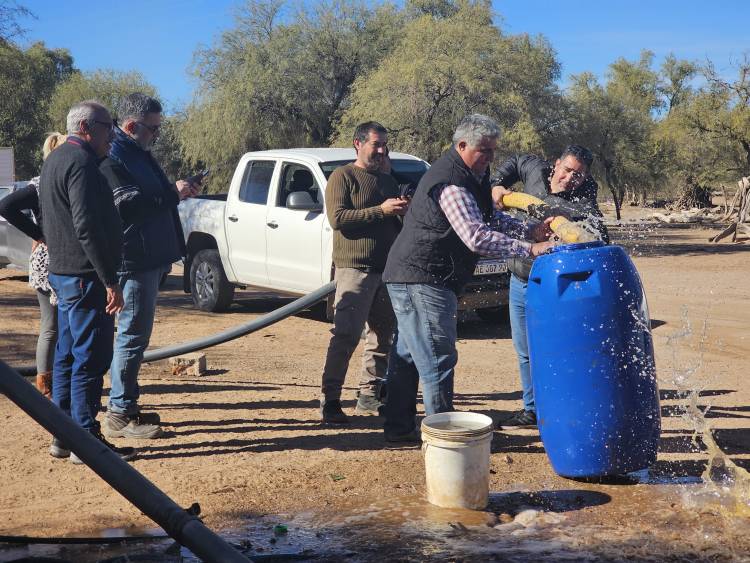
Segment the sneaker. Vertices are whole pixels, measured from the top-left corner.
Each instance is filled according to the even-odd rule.
[[[380,413],[380,409],[385,405],[378,398],[372,395],[364,395],[360,394],[355,408],[355,412],[361,414],[370,414],[379,415]]]
[[[49,448],[49,452],[51,456],[62,459],[64,458],[68,458],[71,454],[70,450],[65,447],[59,439],[53,437],[52,443]]]
[[[499,423],[498,429],[510,429],[533,428],[537,428],[537,419],[535,411],[521,410]]]
[[[342,409],[340,400],[336,399],[337,400],[322,401],[321,404],[320,410],[322,421],[326,423],[331,423],[344,424],[349,422],[348,418],[344,413]]]
[[[393,443],[421,443],[421,433],[415,429],[407,433],[401,434],[395,434],[385,433],[385,438],[386,442]]]
[[[146,423],[143,417],[139,414],[133,415],[127,415],[110,412],[107,412],[102,425],[102,432],[106,437],[113,438],[126,438],[149,439],[160,436],[164,433],[159,425]]]
[[[108,442],[100,432],[92,432],[93,436],[98,439],[114,453],[120,457],[124,461],[129,461],[136,457],[136,452],[134,448],[130,447],[118,447]],[[71,452],[70,455],[70,461],[74,464],[85,464],[75,453]]]

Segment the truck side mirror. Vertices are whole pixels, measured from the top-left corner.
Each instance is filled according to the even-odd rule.
[[[292,192],[287,196],[286,207],[289,209],[310,211],[313,212],[321,212],[323,208],[323,205],[313,200],[311,194],[306,191],[297,191],[296,192]]]

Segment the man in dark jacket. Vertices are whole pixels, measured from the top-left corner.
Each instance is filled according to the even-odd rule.
[[[523,191],[544,201],[544,207],[534,210],[538,217],[531,217],[523,212],[519,212],[519,218],[531,223],[550,216],[563,216],[572,221],[585,221],[602,240],[608,241],[607,231],[601,220],[602,215],[596,203],[598,185],[588,173],[594,157],[589,150],[579,145],[569,145],[553,164],[534,155],[523,155],[511,157],[501,165],[492,181],[493,189],[493,199],[497,202],[505,191],[519,181],[523,183]],[[514,257],[509,262],[509,268],[512,273],[509,294],[509,307],[513,344],[518,356],[520,377],[523,395],[523,409],[501,422],[501,428],[506,429],[535,427],[537,422],[530,365],[526,326],[526,290],[533,257]]]
[[[421,380],[426,415],[452,410],[454,368],[457,362],[457,295],[472,276],[479,256],[506,258],[513,256],[536,256],[551,247],[551,242],[530,243],[510,237],[501,231],[518,230],[540,241],[550,235],[545,223],[532,233],[527,233],[520,223],[503,214],[498,215],[495,231],[488,225],[494,214],[489,179],[489,166],[494,157],[500,130],[493,120],[483,115],[470,115],[460,123],[453,137],[453,146],[436,161],[420,180],[404,220],[404,225],[389,254],[383,274],[397,320],[398,329],[392,349],[387,378],[388,391],[385,412],[385,436],[387,441],[406,442],[419,440],[415,425],[417,390]]]
[[[153,325],[158,290],[161,280],[171,269],[171,265],[185,254],[185,245],[177,208],[179,201],[198,193],[198,186],[184,180],[171,184],[151,153],[151,148],[158,135],[162,117],[162,107],[158,101],[144,94],[134,93],[123,98],[118,107],[120,128],[116,128],[110,155],[100,167],[114,195],[115,204],[122,220],[123,234],[123,248],[122,259],[117,268],[119,282],[122,287],[125,305],[118,317],[118,326],[110,372],[111,387],[107,411],[103,426],[103,433],[109,437],[154,438],[162,434],[157,413],[139,414],[139,389],[137,378],[144,352],[148,345]]]
[[[66,143],[50,154],[43,166],[40,179],[40,208],[42,227],[49,250],[49,280],[58,298],[58,334],[53,371],[53,401],[82,427],[92,433],[124,459],[131,459],[135,454],[132,448],[117,448],[105,441],[96,418],[100,406],[103,377],[112,359],[113,316],[123,308],[123,298],[116,274],[121,252],[122,232],[112,196],[98,168],[98,160],[106,156],[111,142],[113,122],[107,109],[94,101],[84,101],[72,107],[67,115],[67,129],[69,136]],[[49,452],[55,457],[69,457],[74,464],[82,462],[63,444],[55,438]]]

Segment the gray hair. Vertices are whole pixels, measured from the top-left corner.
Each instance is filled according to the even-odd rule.
[[[159,101],[143,93],[132,93],[122,98],[117,106],[117,116],[119,123],[123,124],[129,120],[139,121],[144,119],[148,113],[162,113],[162,107]]]
[[[496,139],[501,135],[501,130],[495,121],[490,117],[480,114],[472,114],[465,117],[459,124],[453,136],[453,144],[456,145],[462,141],[467,142],[469,146],[475,147],[479,145],[483,139]]]
[[[75,135],[80,132],[80,122],[85,121],[90,128],[99,113],[104,112],[108,113],[107,108],[96,100],[85,100],[72,106],[67,115],[66,122],[67,133]]]

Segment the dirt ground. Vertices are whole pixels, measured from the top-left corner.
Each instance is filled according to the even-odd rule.
[[[237,530],[263,515],[264,521],[301,518],[311,528],[336,525],[340,516],[400,503],[425,510],[423,458],[420,448],[386,449],[378,417],[353,416],[348,427],[321,426],[317,411],[320,376],[331,326],[312,313],[304,313],[238,340],[206,350],[209,372],[201,378],[173,376],[164,362],[143,367],[140,378],[143,410],[159,412],[168,435],[152,441],[115,441],[138,448],[134,467],[184,507],[198,501],[206,524],[214,530]],[[662,541],[666,553],[694,560],[745,560],[750,534],[734,520],[750,498],[725,511],[686,493],[683,483],[701,474],[708,458],[692,434],[676,384],[688,379],[687,386],[701,391],[700,404],[721,448],[740,466],[750,467],[750,388],[747,384],[750,333],[750,242],[713,244],[706,241],[718,228],[660,226],[634,221],[649,212],[625,208],[626,218],[612,232],[616,242],[628,248],[642,277],[650,308],[662,398],[663,431],[658,462],[651,472],[662,480],[631,486],[573,482],[557,476],[550,467],[536,431],[496,432],[493,441],[490,520],[505,511],[502,495],[576,490],[582,500],[576,510],[566,510],[568,521],[588,526],[585,547],[580,533],[570,532],[566,547],[606,556],[593,547],[618,539],[619,550],[627,543],[646,559],[647,546]],[[48,456],[49,435],[8,400],[0,395],[0,476],[0,535],[96,535],[107,529],[151,529],[155,525],[89,470]],[[501,417],[521,406],[516,362],[508,325],[493,326],[469,315],[459,326],[456,408]],[[185,341],[245,322],[290,301],[260,292],[242,291],[228,314],[198,313],[184,293],[175,267],[168,290],[160,294],[152,348]],[[7,268],[0,271],[0,358],[12,365],[32,363],[38,323],[37,302],[24,277]],[[359,349],[354,356],[347,381],[354,384],[360,364]],[[344,410],[354,411],[354,386],[345,389]],[[403,555],[406,560],[428,558],[425,551]],[[586,502],[587,495],[610,498],[605,502]],[[445,513],[437,518],[443,524],[458,517]],[[710,524],[710,530],[698,533],[699,522]],[[660,525],[663,533],[648,537]]]

